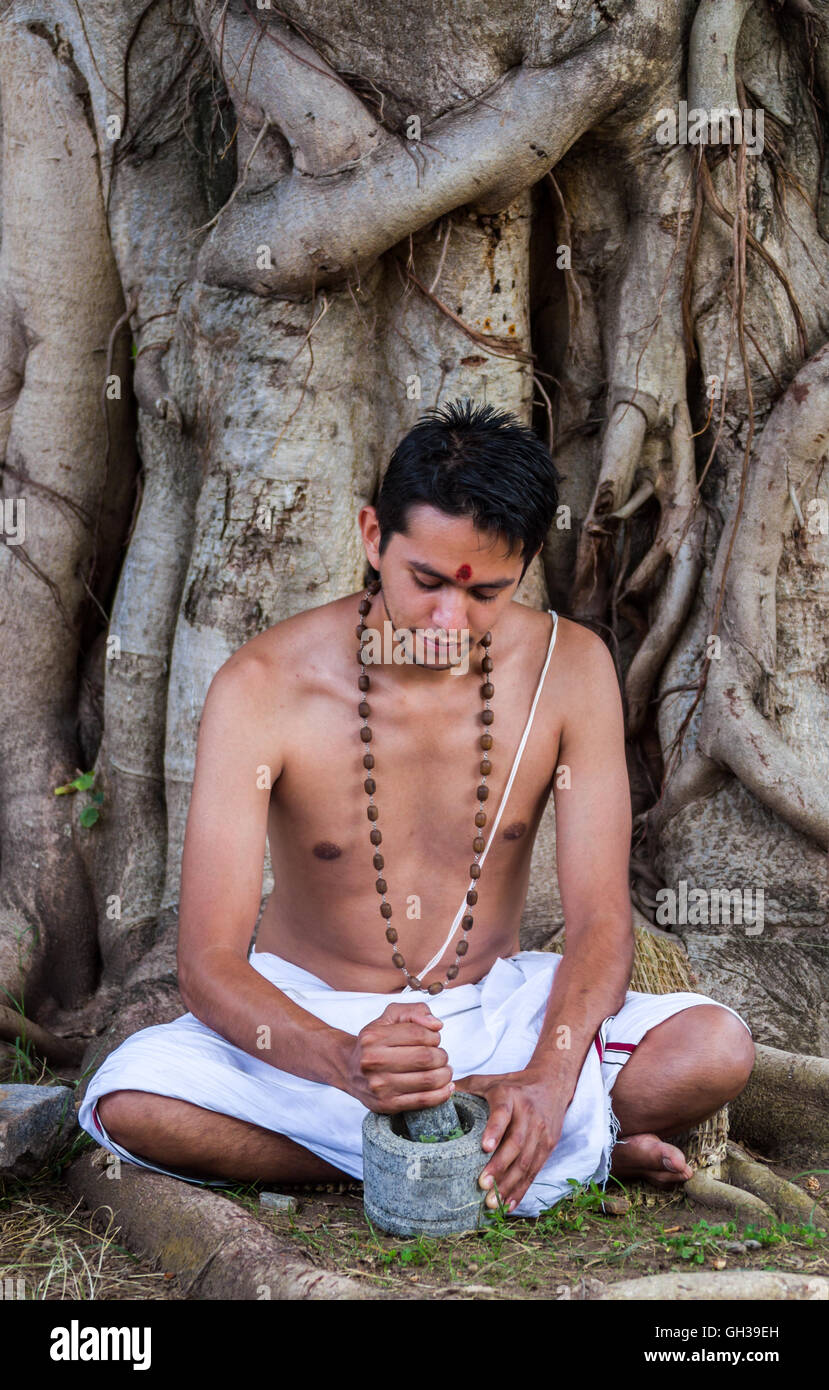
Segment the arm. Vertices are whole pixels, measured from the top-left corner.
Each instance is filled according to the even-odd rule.
[[[634,947],[628,876],[632,820],[625,750],[622,700],[612,656],[600,638],[583,628],[578,639],[583,648],[577,665],[581,698],[572,703],[578,713],[564,722],[554,785],[558,879],[566,930],[565,954],[555,976],[542,1031],[530,1067],[552,1068],[571,1101],[588,1049],[602,1020],[623,1006],[632,970]]]
[[[245,1052],[297,1076],[343,1087],[342,1059],[352,1038],[299,1007],[248,964],[247,952],[260,904],[270,789],[281,773],[282,754],[269,731],[267,745],[262,738],[263,685],[268,681],[273,702],[272,677],[254,656],[236,654],[215,675],[206,696],[198,737],[195,774],[183,849],[178,958],[179,987],[183,1002],[196,1017]]]
[[[282,753],[276,731],[262,738],[262,711],[278,699],[278,677],[255,656],[235,654],[216,674],[206,696],[198,737],[195,774],[183,849],[178,958],[179,989],[186,1007],[205,1024],[245,1052],[291,1074],[342,1089],[373,1110],[388,1112],[444,1102],[453,1090],[446,1054],[440,1047],[441,1023],[422,1002],[389,1004],[380,1018],[369,1021],[356,1037],[331,1026],[299,1006],[248,964],[247,953],[260,902],[270,789],[282,772]]]

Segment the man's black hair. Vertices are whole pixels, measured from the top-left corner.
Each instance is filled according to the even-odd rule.
[[[562,480],[544,443],[535,432],[506,411],[468,400],[457,400],[428,410],[394,449],[375,505],[381,536],[379,549],[381,556],[395,532],[405,534],[409,507],[425,503],[453,516],[470,516],[477,529],[497,533],[511,548],[520,543],[524,562],[522,577],[551,526],[558,503],[558,484]]]

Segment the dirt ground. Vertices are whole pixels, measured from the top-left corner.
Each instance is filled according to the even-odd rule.
[[[565,1201],[536,1219],[495,1216],[487,1229],[460,1237],[403,1239],[374,1230],[365,1219],[360,1184],[329,1192],[279,1186],[297,1198],[298,1212],[277,1215],[260,1208],[259,1196],[268,1184],[248,1184],[220,1191],[225,1199],[239,1203],[281,1236],[290,1240],[310,1262],[388,1291],[415,1287],[424,1300],[452,1294],[492,1299],[564,1299],[578,1297],[617,1280],[681,1269],[751,1269],[829,1275],[828,1239],[815,1229],[776,1222],[771,1226],[735,1224],[687,1199],[681,1189],[667,1192],[633,1182],[624,1189],[611,1179],[604,1197],[598,1188]],[[90,1214],[73,1199],[62,1176],[68,1163],[94,1142],[82,1134],[55,1166],[32,1181],[0,1183],[0,1279],[24,1280],[22,1296],[31,1299],[186,1300],[187,1280],[127,1251],[114,1222],[103,1233],[92,1230]],[[815,1197],[814,1225],[829,1230],[829,1173],[803,1175],[779,1165],[768,1165]]]

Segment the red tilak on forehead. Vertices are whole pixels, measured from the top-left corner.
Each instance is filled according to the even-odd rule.
[[[462,564],[455,573],[455,578],[460,581],[466,581],[470,579],[472,574],[471,567],[467,564]]]

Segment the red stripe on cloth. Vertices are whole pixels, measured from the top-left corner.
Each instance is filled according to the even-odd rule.
[[[603,1054],[599,1036],[598,1031],[594,1039],[595,1046],[596,1046],[600,1062],[604,1061],[603,1060]]]
[[[102,1135],[104,1133],[97,1114],[97,1103],[94,1103],[92,1112],[93,1120],[97,1128]]]
[[[637,1044],[616,1043],[608,1041],[607,1046],[607,1050],[619,1050],[632,1053],[636,1048]]]

